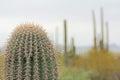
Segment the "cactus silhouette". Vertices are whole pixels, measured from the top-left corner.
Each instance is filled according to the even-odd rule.
[[[57,65],[56,63],[55,52],[52,45],[45,32],[42,28],[37,25],[31,24],[21,24],[23,25],[19,25],[12,34],[12,35],[8,41],[6,48],[6,52],[5,69],[5,80],[58,80]]]
[[[74,38],[71,38],[71,47],[70,52],[71,52],[74,57],[76,53],[76,46],[75,48]]]
[[[96,51],[97,47],[96,36],[96,23],[95,14],[94,10],[92,11],[93,23],[94,35],[94,48]]]
[[[68,21],[64,20],[64,54],[65,58],[64,56],[65,61],[65,65],[69,64],[68,63],[68,59],[67,46],[67,22]]]
[[[102,37],[101,42],[101,48],[103,51],[104,47],[104,17],[103,12],[103,8],[100,9],[101,17],[101,33]]]
[[[107,21],[106,23],[106,41],[107,39],[106,43],[107,41],[106,46],[106,50],[109,51],[109,25]]]
[[[56,27],[55,34],[55,41],[57,49],[59,49],[59,29],[60,28]]]

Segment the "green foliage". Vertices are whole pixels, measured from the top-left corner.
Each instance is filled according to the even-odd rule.
[[[89,80],[92,73],[91,71],[86,71],[81,69],[81,70],[77,68],[69,67],[62,67],[62,70],[60,76],[60,80]]]
[[[58,80],[57,67],[55,55],[55,52],[51,43],[46,34],[38,25],[29,24],[25,24],[23,25],[19,25],[12,34],[12,35],[9,40],[7,44],[6,52],[5,67],[5,80]]]

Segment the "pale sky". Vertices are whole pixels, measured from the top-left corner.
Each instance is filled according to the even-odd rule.
[[[68,23],[68,38],[74,37],[75,39],[75,43],[78,47],[79,46],[93,45],[93,30],[92,17],[91,10],[95,9],[94,10],[96,14],[97,24],[97,29],[98,35],[100,32],[100,8],[103,7],[104,9],[104,20],[109,22],[110,34],[110,44],[116,44],[120,45],[120,4],[120,0],[0,0],[0,46],[3,46],[7,40],[14,28],[18,25],[22,23],[33,23],[41,25],[48,33],[50,38],[53,40],[55,40],[55,30],[57,26],[59,29],[59,44],[63,44],[63,20],[66,19]],[[70,42],[71,41],[67,42],[70,43]]]

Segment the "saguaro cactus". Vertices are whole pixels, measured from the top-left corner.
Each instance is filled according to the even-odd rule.
[[[75,48],[74,38],[71,38],[71,47],[70,51],[73,56],[75,56],[76,52],[76,46]]]
[[[58,27],[56,27],[55,34],[55,40],[56,46],[59,50],[59,31]]]
[[[101,45],[103,51],[104,47],[104,17],[103,12],[103,8],[101,8],[100,11],[101,15],[100,13],[101,17],[101,32],[102,38],[101,43],[102,47]]]
[[[68,60],[67,47],[67,23],[65,19],[64,21],[64,52],[65,58],[64,56],[65,60],[65,64],[67,65],[68,64]]]
[[[6,53],[5,70],[5,80],[58,80],[57,67],[56,61],[55,54],[53,47],[45,32],[37,25],[29,24],[22,24],[24,25],[19,25],[15,30],[12,35],[7,44]]]
[[[95,51],[97,48],[96,35],[96,24],[95,13],[96,12],[92,11],[93,23],[94,36],[94,47]]]
[[[106,50],[109,51],[109,25],[107,21],[106,23],[106,41],[107,39],[106,43],[107,41],[106,46]]]

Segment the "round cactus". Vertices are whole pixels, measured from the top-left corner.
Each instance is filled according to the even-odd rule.
[[[37,25],[29,24],[22,24],[24,25],[19,25],[14,31],[7,44],[6,48],[6,52],[5,69],[5,80],[58,80],[57,66],[56,61],[54,48],[53,47],[44,30],[42,30],[42,28]]]

